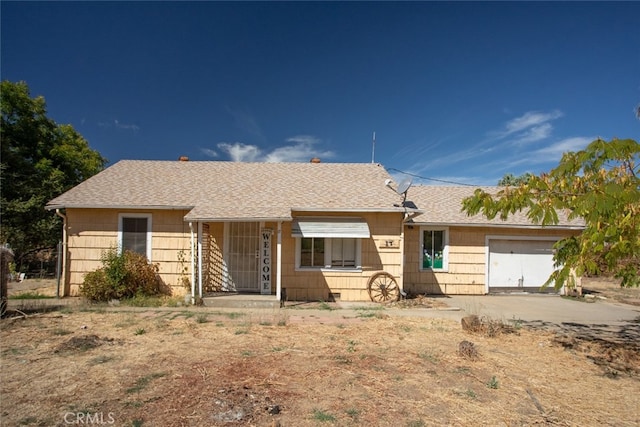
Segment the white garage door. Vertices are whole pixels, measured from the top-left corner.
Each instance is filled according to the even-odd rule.
[[[553,245],[556,241],[544,240],[489,239],[489,256],[488,281],[490,290],[498,290],[508,288],[538,288],[545,283],[554,269],[553,262]]]

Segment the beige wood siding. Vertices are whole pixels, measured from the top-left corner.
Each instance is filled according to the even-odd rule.
[[[182,220],[187,211],[177,210],[126,210],[68,209],[68,254],[66,295],[76,295],[86,273],[101,267],[101,257],[105,250],[117,246],[118,224],[118,215],[124,213],[143,213],[152,215],[152,263],[158,263],[161,278],[177,295],[189,291],[182,283],[183,278],[190,279],[190,232],[188,223]],[[348,216],[365,218],[369,226],[371,237],[361,241],[361,271],[321,270],[296,270],[296,243],[291,230],[291,222],[282,222],[282,285],[289,300],[327,300],[340,294],[340,300],[361,301],[368,300],[367,285],[370,278],[376,272],[385,271],[394,276],[399,286],[403,287],[402,248],[402,215],[398,213],[332,214],[305,213],[296,215],[320,217],[337,216],[344,217]],[[203,283],[205,291],[221,290],[225,274],[223,254],[224,232],[224,222],[206,223],[203,235]],[[271,250],[272,294],[276,293],[277,255],[277,222],[268,222],[263,226],[274,231]]]
[[[448,270],[442,272],[421,269],[421,253],[420,240],[421,226],[417,225],[407,226],[405,232],[405,254],[404,289],[410,292],[422,294],[485,294],[486,285],[486,258],[487,254],[486,241],[486,236],[535,237],[554,237],[561,238],[578,233],[578,231],[551,229],[531,229],[487,227],[448,227],[449,237]]]
[[[393,275],[401,287],[403,280],[401,235],[402,231],[402,215],[398,213],[380,213],[354,214],[336,213],[332,214],[304,213],[297,213],[295,217],[327,217],[332,216],[345,217],[350,216],[364,218],[368,224],[371,236],[361,241],[361,271],[319,270],[297,270],[295,265],[296,253],[296,242],[292,234],[290,221],[282,224],[282,286],[286,291],[286,295],[288,300],[328,301],[332,294],[335,298],[339,293],[341,301],[369,301],[367,290],[368,279],[376,272],[385,271]],[[276,284],[274,275],[272,286],[274,293]],[[274,253],[271,260],[275,263],[276,258]],[[275,250],[277,240],[275,238],[273,248]],[[277,226],[272,228],[277,231]],[[274,265],[272,271],[276,271]]]
[[[184,222],[183,218],[187,211],[181,210],[153,210],[145,211],[139,210],[73,209],[67,209],[68,236],[66,276],[65,281],[65,295],[77,295],[85,274],[101,267],[101,257],[104,251],[117,246],[118,224],[118,215],[124,213],[139,213],[152,214],[152,247],[151,262],[159,264],[160,277],[166,285],[170,286],[174,293],[181,294],[186,291],[180,280],[184,273],[189,274],[190,246],[190,233],[188,224]],[[180,262],[180,251],[185,262]]]
[[[326,301],[339,293],[341,300],[360,301],[369,300],[367,289],[368,280],[375,272],[386,271],[393,275],[400,286],[402,286],[402,269],[401,242],[402,218],[400,214],[352,214],[351,216],[364,218],[368,223],[371,234],[370,239],[363,239],[361,247],[362,271],[320,270],[296,270],[296,241],[292,235],[291,222],[282,222],[282,249],[281,272],[282,288],[286,290],[287,300]],[[204,256],[205,265],[204,284],[205,291],[220,291],[224,282],[223,251],[224,223],[208,223],[208,231],[204,238],[209,241]],[[273,231],[271,250],[271,293],[276,294],[277,278],[277,240],[278,224],[274,222],[266,222],[263,227]],[[297,217],[311,216],[315,217],[348,216],[344,214],[308,214],[298,214]]]

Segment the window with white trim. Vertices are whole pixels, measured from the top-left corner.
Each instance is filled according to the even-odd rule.
[[[325,267],[325,257],[324,238],[300,238],[300,260],[299,267]]]
[[[119,249],[123,251],[127,250],[145,255],[150,262],[151,260],[151,226],[152,219],[151,214],[119,214],[118,245]]]
[[[303,217],[292,220],[292,235],[296,240],[296,268],[307,269],[361,269],[361,253],[362,239],[369,238],[370,234],[368,223],[362,218],[354,217],[338,218],[340,217],[320,218]]]
[[[432,229],[428,228],[422,228],[421,231],[421,269],[442,270],[448,269],[448,230],[445,228],[436,228]]]
[[[360,261],[361,243],[361,239],[353,238],[338,238],[304,237],[295,239],[297,248],[296,255],[297,260],[296,267],[301,268],[347,269],[357,269],[361,268]]]

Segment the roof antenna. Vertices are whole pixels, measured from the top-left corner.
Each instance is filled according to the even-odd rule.
[[[406,203],[407,193],[412,184],[412,179],[410,177],[403,179],[398,185],[398,186],[396,190],[397,193],[403,196],[403,205],[405,201]]]
[[[374,162],[375,150],[375,131],[373,132],[372,149],[372,158],[371,163],[376,163]]]

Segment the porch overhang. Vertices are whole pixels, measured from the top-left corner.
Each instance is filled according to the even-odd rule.
[[[200,205],[195,207],[184,216],[184,221],[203,222],[263,221],[291,221],[292,217],[291,213],[291,209],[287,207],[271,206],[204,206]]]

